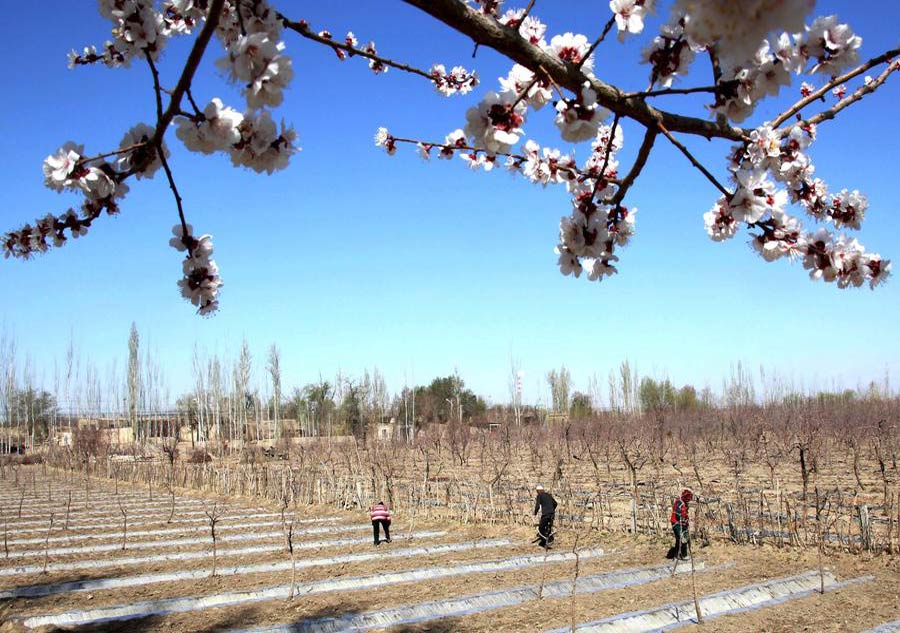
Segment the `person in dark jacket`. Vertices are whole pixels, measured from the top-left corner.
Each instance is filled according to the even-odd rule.
[[[675,545],[670,550],[669,558],[673,558],[677,557],[683,560],[688,558],[689,538],[689,502],[693,500],[693,495],[690,490],[685,489],[678,498],[674,501],[670,520],[675,538]]]
[[[387,506],[380,501],[370,508],[370,517],[373,527],[374,545],[380,545],[380,540],[379,525],[383,528],[385,536],[385,541],[391,543],[389,528],[391,521],[391,516]]]
[[[541,547],[548,548],[554,539],[553,530],[553,525],[557,503],[553,496],[544,490],[543,485],[537,485],[536,490],[537,494],[533,514],[536,515],[540,512],[540,520],[538,528],[538,535],[537,542]]]

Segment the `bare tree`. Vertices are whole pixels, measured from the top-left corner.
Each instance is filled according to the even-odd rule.
[[[571,375],[568,369],[563,364],[559,371],[555,370],[551,370],[547,375],[547,381],[550,387],[551,393],[552,406],[554,411],[562,413],[568,412],[569,408],[569,399],[571,383]]]
[[[246,429],[248,404],[247,400],[249,396],[248,391],[251,378],[252,362],[252,358],[247,341],[243,339],[238,361],[235,371],[236,396],[237,404],[239,427],[239,435],[241,440],[246,439]]]
[[[510,353],[510,371],[508,381],[508,385],[511,405],[513,410],[515,426],[521,426],[523,391],[523,384],[524,372],[522,371],[520,361]]]
[[[273,390],[273,405],[275,429],[275,438],[279,440],[282,436],[280,416],[281,388],[281,377],[280,352],[274,343],[269,347],[267,369],[271,378]]]
[[[128,344],[129,355],[128,360],[127,390],[128,398],[128,412],[131,425],[134,441],[141,441],[144,439],[143,434],[143,430],[138,427],[138,414],[140,390],[141,383],[140,378],[139,335],[135,323],[132,321]]]

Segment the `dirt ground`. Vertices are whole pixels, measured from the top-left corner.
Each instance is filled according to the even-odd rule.
[[[736,545],[715,538],[708,546],[695,548],[695,559],[706,564],[707,571],[670,577],[645,584],[557,599],[545,598],[477,614],[387,629],[397,631],[543,631],[692,598],[692,579],[699,596],[819,568],[818,553],[814,548]],[[513,571],[457,575],[420,582],[388,584],[375,589],[325,592],[283,600],[275,600],[90,626],[84,630],[111,631],[211,631],[294,622],[298,620],[363,612],[569,579],[575,576],[575,563],[571,561],[537,564]],[[701,627],[706,631],[861,631],[900,617],[900,556],[885,554],[852,554],[834,549],[826,551],[822,566],[843,580],[872,575],[875,580],[753,611],[706,621]],[[298,551],[298,560],[345,554],[378,552],[378,559],[298,569],[298,583],[493,560],[543,552],[530,542],[534,532],[530,526],[468,525],[433,519],[414,519],[397,512],[394,521],[394,533],[446,529],[447,535],[427,539],[399,540],[375,550],[370,542]],[[277,586],[290,583],[290,570],[158,583],[133,587],[0,601],[0,632],[25,631],[18,617],[186,596],[199,596]],[[666,564],[667,537],[638,536],[566,526],[559,529],[554,552],[572,552],[577,537],[577,551],[603,547],[605,555],[579,560],[579,577],[622,569]],[[125,577],[153,572],[209,568],[211,557],[196,560],[150,563],[71,572],[34,573],[0,577],[0,590],[21,586],[93,578]],[[53,555],[48,561],[113,560],[119,557],[198,551],[210,553],[208,544],[169,546],[167,540],[204,533],[190,525],[174,534],[133,537],[155,543],[151,549]],[[475,541],[488,538],[508,538],[513,544],[410,557],[387,557],[379,554],[408,547]],[[360,531],[312,535],[316,539],[369,536],[367,518],[359,512],[345,512],[307,507],[304,516],[337,517],[336,525],[360,525]],[[0,551],[0,568],[43,564],[43,543],[8,545],[10,552],[29,551],[27,558],[5,559]],[[283,551],[219,558],[219,567],[290,560]],[[272,507],[246,500],[231,499],[226,502],[233,513],[272,512]],[[97,505],[117,500],[112,487],[98,483],[94,492]],[[161,521],[134,528],[138,530],[168,529],[166,507],[161,508]],[[20,489],[8,481],[0,481],[0,495],[14,498]],[[219,545],[221,549],[264,542],[279,543],[278,537]],[[115,533],[115,529],[84,526],[78,534]],[[71,543],[72,545],[117,542],[114,536]],[[248,533],[277,531],[277,527],[247,528]],[[38,530],[8,538],[33,538],[43,534]],[[16,529],[14,515],[4,512],[9,529]],[[92,518],[88,508],[78,511],[79,520]],[[143,507],[139,499],[132,499],[133,512]],[[63,484],[53,498],[62,500]],[[70,546],[64,540],[50,546]]]

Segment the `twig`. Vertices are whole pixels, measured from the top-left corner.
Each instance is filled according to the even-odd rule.
[[[186,89],[186,95],[191,105],[194,110],[196,116],[201,116],[202,112],[199,108],[192,95],[190,88]],[[179,112],[179,114],[185,115],[188,113],[183,113]]]
[[[333,48],[344,51],[353,56],[357,55],[380,63],[396,69],[423,77],[433,82],[435,77],[429,72],[401,62],[397,62],[374,53],[370,53],[364,49],[354,47],[330,38],[324,37],[310,30],[308,25],[304,21],[299,22],[293,21],[278,12],[278,17],[284,26],[305,38]]]
[[[157,115],[157,122],[161,121],[163,115],[162,94],[158,71],[149,52],[150,51],[145,51],[145,56],[152,75]]]
[[[715,93],[721,90],[721,86],[705,86],[689,88],[668,88],[656,90],[651,90],[640,92],[626,93],[623,97],[627,99],[653,97],[663,95],[680,94],[707,93]]]
[[[530,0],[523,13],[519,21],[520,25],[528,16],[532,10],[535,4],[536,0]]]
[[[665,127],[662,122],[658,122],[657,126],[662,133],[666,136],[668,140],[684,154],[688,159],[727,199],[733,195],[689,152],[685,146],[676,139]]]
[[[718,85],[721,79],[722,73],[718,57],[716,53],[715,47],[714,45],[707,48],[708,57],[710,61],[713,73],[714,84]]]
[[[187,237],[188,233],[187,225],[184,213],[182,199],[175,183],[173,175],[163,151],[161,144],[157,145],[157,153],[164,170],[171,190],[175,199],[180,221],[182,226],[183,235]],[[190,246],[186,245],[191,251]]]
[[[162,145],[162,137],[155,145],[155,150],[164,169],[171,190],[175,199],[180,221],[182,226],[182,234],[187,237],[188,231],[183,208],[182,199],[175,183],[173,175],[164,153]],[[159,80],[158,72],[148,52],[147,57],[147,61],[152,73],[157,110],[157,125],[159,126],[163,117],[161,90]],[[190,254],[191,246],[186,243]],[[184,90],[189,93],[189,87]],[[189,98],[192,104],[194,100]]]
[[[596,49],[603,41],[615,23],[615,16],[614,14],[605,25],[599,37],[593,43],[576,67],[580,70]]]

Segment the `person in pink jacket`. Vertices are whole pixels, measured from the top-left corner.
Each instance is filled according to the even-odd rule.
[[[384,528],[385,542],[391,543],[389,528],[391,521],[391,516],[387,506],[380,501],[370,508],[370,517],[372,522],[374,538],[374,545],[380,545],[380,540],[379,525]]]

